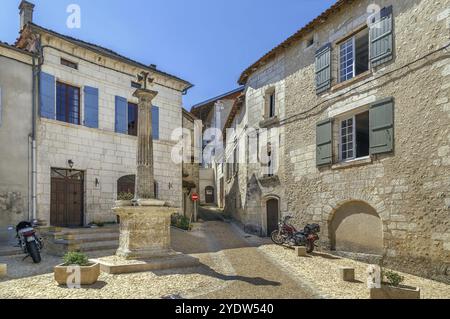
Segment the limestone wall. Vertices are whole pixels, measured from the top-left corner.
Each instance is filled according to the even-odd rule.
[[[330,18],[314,31],[315,45],[308,50],[304,41],[300,41],[277,59],[284,60],[283,76],[286,93],[286,120],[283,124],[286,134],[284,170],[284,182],[288,210],[294,213],[298,227],[312,221],[322,225],[322,245],[330,247],[329,228],[335,213],[343,204],[353,201],[362,201],[374,208],[382,221],[384,254],[389,264],[406,271],[448,280],[450,244],[450,103],[450,57],[447,51],[434,54],[407,67],[402,67],[449,43],[450,28],[449,17],[450,1],[381,1],[381,5],[393,4],[395,20],[395,57],[393,61],[377,69],[366,78],[345,87],[335,87],[328,93],[318,97],[315,91],[314,56],[316,49],[343,36],[365,21],[366,10],[371,1],[358,1]],[[368,160],[348,165],[336,164],[330,167],[316,168],[316,124],[322,120],[336,117],[386,97],[393,97],[395,101],[395,152],[385,155],[375,156]]]
[[[52,48],[47,47],[44,52],[45,60],[42,71],[54,75],[57,81],[61,81],[81,88],[81,106],[84,106],[83,86],[91,86],[99,89],[99,129],[94,129],[52,120],[40,119],[38,129],[39,133],[38,146],[38,216],[49,222],[50,214],[50,168],[68,168],[67,160],[71,159],[74,163],[74,169],[85,171],[85,222],[100,221],[115,221],[115,216],[111,211],[117,192],[117,179],[125,175],[135,174],[135,164],[137,137],[114,133],[115,119],[115,95],[127,97],[129,102],[137,103],[137,98],[132,96],[134,90],[131,86],[131,81],[136,81],[136,78],[125,72],[103,67],[88,61]],[[182,209],[182,167],[171,160],[172,147],[176,142],[170,140],[173,129],[182,127],[182,95],[180,91],[158,83],[151,88],[159,92],[153,103],[160,108],[160,139],[154,143],[155,180],[158,184],[158,198],[171,202]],[[78,71],[68,68],[60,64],[60,57],[78,63]],[[81,123],[84,117],[83,107],[81,107]],[[78,50],[77,54],[81,55],[84,53]],[[52,45],[59,46],[53,40]],[[61,49],[68,50],[61,44]],[[100,184],[94,183],[97,178]]]
[[[31,164],[31,145],[28,137],[32,132],[32,77],[31,58],[14,50],[0,46],[0,241],[7,237],[6,232],[8,225],[15,225],[20,221],[28,219],[30,207],[28,204],[30,195],[29,176]]]

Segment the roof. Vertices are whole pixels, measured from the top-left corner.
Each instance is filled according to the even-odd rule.
[[[193,121],[198,120],[196,116],[195,118],[195,115],[183,108],[182,107],[183,116],[185,116],[189,118],[189,119]]]
[[[124,56],[110,49],[78,39],[65,35],[61,34],[57,32],[43,27],[30,22],[27,26],[35,29],[42,32],[45,32],[70,42],[74,44],[110,57],[136,66],[140,68],[155,72],[186,84],[186,91],[194,86],[194,85],[187,81],[175,76],[157,69],[155,67],[149,66]]]
[[[239,85],[245,85],[250,75],[254,72],[259,68],[270,61],[283,51],[288,48],[299,40],[304,36],[309,33],[316,27],[320,24],[325,22],[329,17],[344,6],[356,0],[337,0],[337,2],[328,9],[321,14],[279,45],[266,54],[253,64],[244,71],[241,75],[238,81]]]
[[[195,105],[191,107],[191,113],[193,114],[200,119],[202,119],[202,114],[209,114],[209,113],[216,102],[220,100],[227,99],[232,99],[236,98],[244,91],[244,87],[240,87],[224,94],[215,97],[202,102]]]
[[[8,49],[13,50],[17,52],[31,56],[33,56],[33,54],[31,52],[24,50],[21,49],[11,45],[5,42],[0,41],[0,46]]]

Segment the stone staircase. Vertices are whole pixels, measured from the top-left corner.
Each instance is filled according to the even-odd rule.
[[[43,234],[45,239],[45,248],[50,255],[61,256],[70,251],[77,251],[91,254],[103,252],[108,253],[114,253],[117,249],[119,245],[119,229],[117,225],[113,226],[109,226],[94,228],[68,229],[64,228],[51,228],[47,233]]]

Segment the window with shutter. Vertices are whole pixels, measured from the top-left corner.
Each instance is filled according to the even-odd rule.
[[[394,150],[394,101],[392,98],[388,98],[375,103],[370,106],[370,154],[379,154],[391,152]]]
[[[99,92],[97,88],[85,86],[84,89],[84,125],[91,128],[98,128],[99,126],[98,122],[99,112]]]
[[[329,165],[332,164],[332,123],[333,123],[332,119],[328,119],[317,124],[316,133],[316,156],[317,166]]]
[[[386,62],[391,60],[393,57],[394,44],[393,31],[393,7],[389,6],[382,9],[379,14],[373,18],[369,26],[370,28],[369,34],[370,38],[370,62],[373,67],[378,66]]]
[[[160,123],[159,107],[155,106],[153,106],[152,109],[152,131],[153,139],[155,140],[159,140],[160,138],[160,130],[159,121]]]
[[[55,95],[56,87],[55,76],[42,72],[40,74],[40,81],[39,85],[40,95],[40,113],[41,117],[51,119],[55,119],[55,108],[56,102]]]
[[[115,101],[115,132],[124,134],[128,134],[128,104],[126,99],[122,97],[118,96],[116,96]]]
[[[316,52],[315,66],[316,80],[316,90],[318,94],[323,92],[327,90],[331,87],[331,44],[327,44]]]

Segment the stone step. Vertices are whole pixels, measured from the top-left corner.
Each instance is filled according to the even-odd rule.
[[[4,247],[0,247],[0,257],[6,257],[13,256],[24,255],[23,251],[19,248],[17,247],[10,247],[6,246]]]
[[[71,229],[63,228],[54,230],[53,233],[57,234],[58,235],[82,235],[89,234],[110,233],[119,233],[119,227],[117,226],[104,226],[106,227],[91,228],[87,228]]]
[[[109,232],[107,233],[84,234],[55,234],[54,238],[56,239],[54,240],[63,240],[69,242],[67,243],[75,244],[79,244],[93,242],[102,242],[109,241],[118,240],[120,236],[119,232]]]
[[[89,252],[107,250],[117,250],[119,246],[119,240],[111,240],[113,241],[98,242],[84,243],[80,245],[80,251],[85,252]]]

